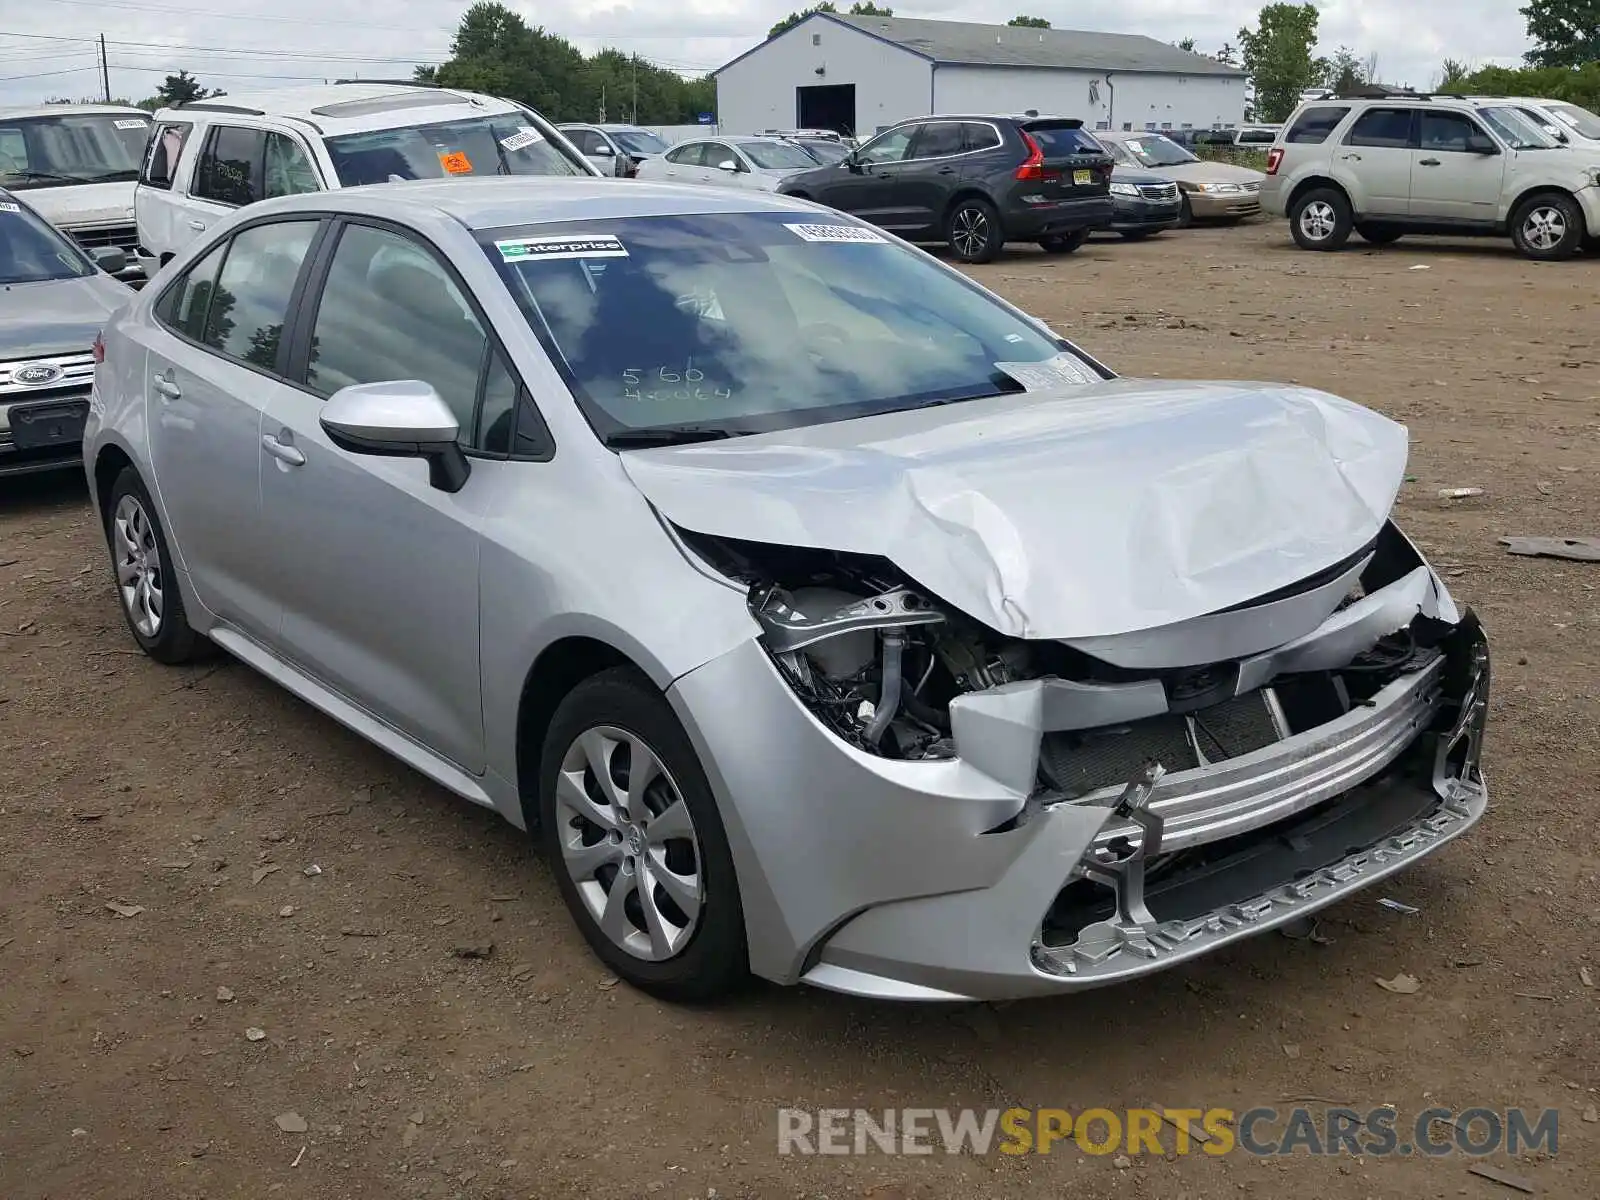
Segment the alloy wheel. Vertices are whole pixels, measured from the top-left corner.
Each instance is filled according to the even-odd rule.
[[[1311,241],[1324,241],[1333,235],[1337,222],[1333,207],[1326,201],[1317,200],[1309,203],[1302,210],[1299,220],[1302,233]]]
[[[982,251],[989,241],[989,222],[985,214],[978,208],[970,207],[959,210],[954,219],[952,229],[952,240],[963,257],[973,257]]]
[[[597,726],[580,735],[566,750],[557,778],[555,800],[556,827],[563,863],[587,910],[607,938],[626,953],[648,961],[670,960],[687,946],[699,923],[704,903],[701,847],[691,817],[678,786],[658,755],[638,735],[610,726]]]
[[[1568,233],[1565,214],[1558,208],[1545,204],[1532,209],[1525,218],[1522,229],[1523,237],[1527,244],[1540,251],[1549,251],[1559,246]]]
[[[116,577],[121,598],[133,626],[142,637],[153,639],[160,634],[162,626],[165,582],[161,554],[152,521],[139,499],[132,494],[121,496],[114,512],[112,522]]]

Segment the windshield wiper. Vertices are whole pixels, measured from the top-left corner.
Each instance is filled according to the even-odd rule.
[[[6,172],[8,176],[29,181],[52,181],[70,184],[93,182],[93,180],[51,172],[32,170],[25,170],[14,172]]]
[[[733,431],[720,427],[686,425],[682,426],[667,426],[617,430],[605,436],[605,444],[614,448],[641,448],[687,444],[724,439],[734,436]]]

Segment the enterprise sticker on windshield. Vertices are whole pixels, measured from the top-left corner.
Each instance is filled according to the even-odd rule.
[[[543,140],[542,135],[537,131],[531,128],[525,128],[518,132],[500,140],[501,147],[509,153]]]
[[[1094,377],[1074,359],[1064,354],[1047,360],[1028,362],[995,362],[995,367],[1020,384],[1028,392],[1053,389],[1066,385],[1082,385],[1090,383]]]
[[[804,241],[822,243],[885,243],[887,239],[874,230],[857,226],[836,224],[784,224],[786,228]]]
[[[558,236],[512,239],[495,242],[504,261],[524,261],[624,257],[628,257],[628,252],[617,237],[610,235],[591,235],[583,236],[566,235]]]
[[[122,119],[113,121],[114,128],[121,130],[125,130],[142,129],[147,127],[148,122],[142,119]]]
[[[0,212],[11,213],[20,213],[21,210],[18,204],[10,202],[0,202]]]

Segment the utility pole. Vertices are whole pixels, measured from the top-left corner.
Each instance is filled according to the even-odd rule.
[[[632,69],[632,119],[631,123],[637,125],[638,119],[637,102],[638,98],[637,79],[637,53],[632,55],[631,65]]]
[[[103,96],[105,103],[110,104],[112,99],[109,84],[109,78],[106,54],[106,42],[103,32],[99,38],[100,61],[103,89]]]
[[[606,89],[603,84],[600,98],[598,118],[599,123],[605,124],[607,115],[606,110]]]

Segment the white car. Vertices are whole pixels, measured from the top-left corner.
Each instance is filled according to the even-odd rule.
[[[48,104],[33,107],[0,109],[0,187],[25,197],[34,210],[88,252],[110,247],[123,251],[128,264],[119,275],[126,280],[138,280],[143,274],[135,262],[134,188],[150,127],[150,114],[134,107],[109,105]]]
[[[645,160],[639,165],[637,175],[640,179],[744,188],[773,192],[785,177],[820,166],[819,160],[795,143],[776,137],[748,136],[723,136],[694,139],[678,144],[659,157]]]
[[[1557,100],[1518,97],[1501,99],[1482,97],[1468,97],[1476,102],[1508,105],[1515,108],[1560,142],[1576,149],[1600,152],[1600,116],[1581,106]]]
[[[158,110],[134,196],[140,261],[152,275],[208,227],[241,206],[274,197],[397,180],[502,175],[594,176],[600,174],[554,126],[526,105],[475,93],[419,85],[349,82],[208,99]]]

